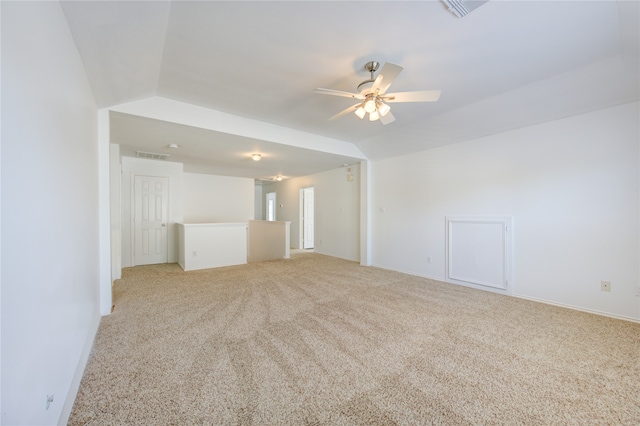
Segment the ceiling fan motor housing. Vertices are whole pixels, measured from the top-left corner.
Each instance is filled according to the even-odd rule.
[[[368,72],[373,73],[378,70],[379,66],[379,62],[375,61],[371,61],[365,64],[365,68]],[[372,77],[373,79],[373,74]]]

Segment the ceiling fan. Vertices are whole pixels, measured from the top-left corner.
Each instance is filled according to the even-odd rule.
[[[334,120],[352,112],[362,120],[368,112],[370,121],[380,120],[385,125],[394,121],[395,117],[390,112],[390,106],[386,103],[407,102],[434,102],[439,100],[441,90],[430,90],[390,93],[386,93],[389,87],[403,69],[403,67],[389,62],[385,63],[377,77],[374,79],[374,74],[379,68],[379,62],[371,61],[365,64],[365,69],[372,74],[370,79],[362,82],[357,86],[357,93],[320,88],[315,89],[314,93],[345,97],[356,99],[360,102],[351,106],[333,116],[328,120]]]

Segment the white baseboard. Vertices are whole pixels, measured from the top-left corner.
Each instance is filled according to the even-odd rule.
[[[514,297],[560,307],[574,310],[589,313],[608,317],[637,323],[640,323],[640,318],[637,318],[614,314],[609,313],[592,309],[585,308],[568,304],[551,301],[545,299],[541,299],[528,296],[516,294],[510,294]]]
[[[94,319],[91,325],[82,351],[78,363],[74,376],[70,385],[69,391],[66,397],[58,423],[59,426],[67,425],[80,385],[97,333],[101,320],[101,316],[97,315]]]
[[[381,265],[371,265],[374,267],[420,277],[429,279],[453,285],[459,285],[480,290],[519,298],[541,303],[589,313],[627,321],[636,323],[640,323],[640,318],[637,318],[613,314],[605,312],[552,301],[527,296],[514,293],[507,293],[502,290],[496,290],[486,287],[471,285],[467,285],[449,282],[445,281],[443,277],[434,277],[409,271],[388,267]]]

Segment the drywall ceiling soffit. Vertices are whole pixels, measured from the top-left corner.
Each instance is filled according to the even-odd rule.
[[[276,176],[298,177],[338,168],[346,164],[358,164],[363,159],[318,151],[200,128],[111,111],[110,116],[110,142],[121,146],[120,151],[122,156],[136,156],[136,151],[150,152],[169,156],[168,161],[183,163],[185,172],[204,173],[269,180]],[[262,160],[257,162],[251,159],[251,153],[261,153]],[[170,144],[176,144],[179,148],[171,148]]]
[[[576,113],[574,101],[565,97],[589,91],[594,93],[584,98],[580,109],[587,111],[620,102],[619,90],[629,94],[623,99],[638,98],[636,83],[611,91],[601,90],[620,71],[615,67],[581,81],[584,85],[557,91],[554,77],[575,73],[624,53],[637,63],[638,22],[629,16],[638,7],[627,2],[595,1],[490,1],[462,19],[454,18],[441,1],[413,2],[351,2],[63,2],[64,10],[100,106],[108,106],[156,95],[339,140],[356,143],[369,158],[383,158],[497,132],[538,121],[547,121]],[[350,100],[312,94],[316,86],[351,91],[368,76],[362,65],[371,59],[399,63],[406,68],[393,85],[393,91],[441,88],[442,100],[433,104],[393,104],[396,121],[387,127],[348,116],[329,123],[327,118],[350,105]],[[477,107],[481,116],[498,117],[506,111],[502,99],[521,109],[498,120],[467,121]],[[443,120],[461,129],[433,131],[429,125]],[[373,31],[362,30],[366,23],[378,20],[382,15],[386,24]],[[512,95],[524,93],[534,98],[512,101]],[[535,85],[543,101],[526,89]]]

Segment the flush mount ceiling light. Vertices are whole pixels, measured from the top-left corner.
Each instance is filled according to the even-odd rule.
[[[317,88],[315,93],[359,99],[359,103],[348,108],[328,119],[333,120],[353,112],[358,118],[362,119],[369,113],[369,121],[375,121],[380,120],[384,125],[392,122],[396,119],[390,112],[390,106],[386,103],[401,102],[436,102],[440,96],[440,90],[429,90],[392,93],[386,93],[387,89],[403,69],[403,67],[390,63],[385,63],[376,79],[374,75],[379,66],[379,62],[371,61],[365,65],[365,69],[370,73],[370,79],[361,82],[357,87],[357,93],[353,93],[329,89]]]
[[[275,177],[274,180],[279,182],[283,180],[283,176],[278,175],[278,176]]]
[[[177,149],[178,147],[178,145],[174,143],[172,143],[167,146],[172,149]]]
[[[261,154],[255,153],[251,155],[251,157],[253,160],[254,161],[260,161],[261,159]]]

